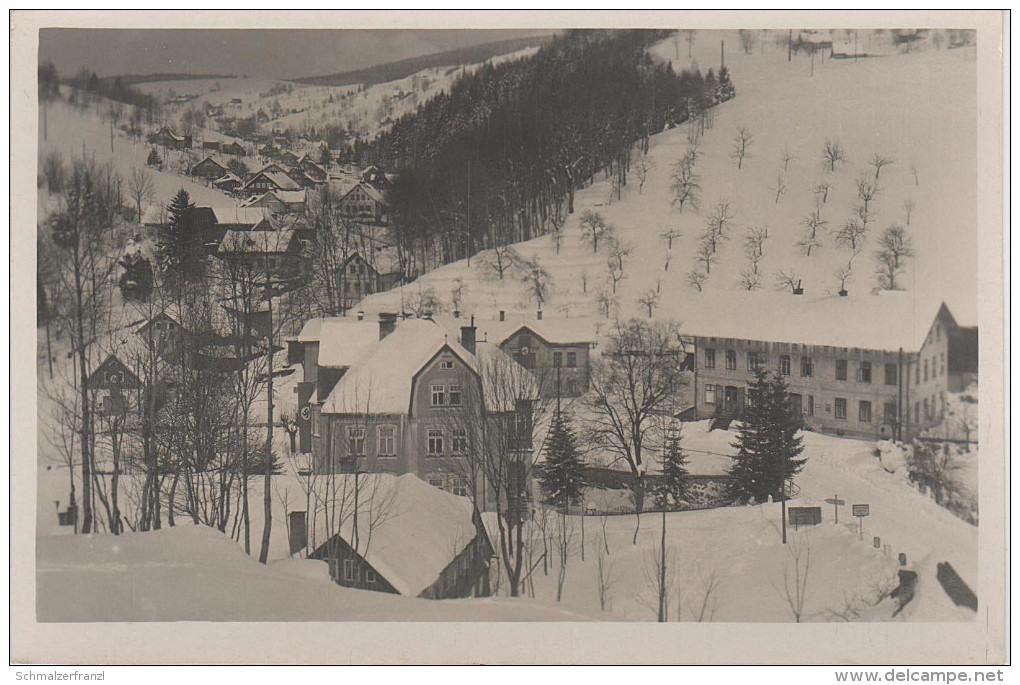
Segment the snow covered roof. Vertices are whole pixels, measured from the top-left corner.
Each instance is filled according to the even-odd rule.
[[[213,186],[221,185],[232,181],[240,183],[242,181],[233,173],[229,171],[219,178],[213,181]]]
[[[281,171],[260,171],[253,175],[244,185],[244,187],[250,186],[261,176],[263,176],[277,186],[280,190],[299,190],[300,186],[291,178]]]
[[[402,595],[416,597],[438,579],[441,572],[478,534],[473,519],[473,508],[469,498],[452,495],[429,485],[413,475],[366,474],[359,476],[359,498],[365,508],[372,511],[358,518],[358,553]],[[340,529],[340,536],[353,547],[353,516],[347,516]],[[340,480],[348,479],[353,492],[353,475],[340,476]]]
[[[272,191],[268,191],[259,195],[255,195],[242,203],[242,207],[264,206],[261,203],[271,197],[276,199],[282,203],[288,205],[293,205],[304,204],[306,200],[306,194],[304,190],[291,190],[287,191],[283,190],[276,190]]]
[[[299,334],[299,339],[311,340],[316,339],[320,342],[318,362],[320,366],[335,368],[351,367],[364,357],[379,341],[379,327],[377,322],[359,321],[347,318],[334,317],[310,320]]]
[[[681,332],[686,335],[877,350],[917,352],[920,348],[938,311],[919,304],[908,291],[881,291],[876,295],[814,296],[759,291],[752,293],[741,293],[741,297],[705,293],[691,300],[679,313]]]
[[[476,339],[500,344],[523,328],[527,328],[547,342],[553,344],[594,344],[597,340],[595,319],[586,317],[568,318],[545,318],[538,320],[534,314],[508,314],[505,321],[475,318]],[[439,322],[450,331],[459,334],[462,326],[470,325],[470,317],[462,316],[458,318],[447,316],[436,317]]]
[[[333,389],[323,405],[322,413],[405,413],[409,409],[413,379],[425,364],[443,349],[447,348],[462,360],[468,367],[477,372],[477,359],[449,336],[445,329],[432,321],[424,319],[410,319],[401,322],[362,359],[352,366]],[[320,347],[320,360],[322,355],[322,343]]]
[[[294,232],[289,230],[273,231],[269,230],[263,231],[246,231],[228,230],[224,236],[219,249],[220,253],[250,253],[273,254],[284,253],[288,251],[294,238]]]
[[[254,226],[267,217],[265,211],[261,208],[250,208],[231,206],[208,207],[208,209],[212,212],[217,224],[238,225],[243,225]]]

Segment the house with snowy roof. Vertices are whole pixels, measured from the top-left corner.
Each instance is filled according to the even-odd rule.
[[[281,230],[228,230],[221,241],[216,255],[226,261],[247,264],[257,269],[267,269],[270,273],[280,276],[297,275],[302,259],[301,245],[292,229]]]
[[[208,181],[213,181],[222,177],[228,172],[227,167],[217,161],[212,156],[208,156],[193,166],[189,171],[190,175],[202,178]]]
[[[240,190],[247,194],[252,193],[258,193],[276,190],[292,191],[301,189],[301,186],[288,176],[285,172],[264,168],[254,174],[243,183]]]
[[[349,190],[339,201],[340,210],[343,215],[356,220],[382,225],[388,223],[388,207],[387,202],[382,192],[372,185],[362,181]]]
[[[242,183],[241,179],[233,173],[229,171],[222,176],[212,181],[213,187],[223,192],[231,193],[232,192],[239,188]]]
[[[166,148],[183,150],[192,148],[192,137],[189,135],[183,135],[179,134],[173,129],[168,126],[164,126],[148,137],[148,142],[153,145],[158,145]]]
[[[301,189],[296,191],[270,191],[259,195],[255,195],[242,203],[241,207],[262,208],[273,214],[283,214],[303,211],[306,204],[306,191]]]
[[[235,140],[234,141],[226,142],[222,144],[220,149],[222,153],[234,156],[244,156],[248,153],[244,146]]]
[[[341,586],[430,599],[440,599],[490,596],[489,565],[493,555],[493,548],[477,511],[468,499],[437,490],[412,475],[357,474],[338,476],[337,490],[344,494],[358,492],[358,516],[354,515],[353,502],[343,517],[337,532],[308,556],[329,563],[330,577]]]
[[[431,319],[403,319],[394,314],[381,314],[377,323],[342,317],[310,320],[298,336],[288,341],[290,362],[303,365],[303,381],[297,386],[301,451],[312,451],[317,472],[378,472],[400,474],[411,473],[433,485],[462,496],[472,494],[480,508],[495,502],[472,457],[483,425],[498,420],[514,438],[508,450],[522,457],[532,450],[532,409],[540,394],[533,376],[493,344],[476,342],[475,327],[464,322],[459,339]]]
[[[589,388],[591,361],[590,357],[597,340],[595,320],[587,317],[563,318],[548,318],[540,311],[530,314],[508,314],[501,310],[496,320],[475,319],[478,338],[498,345],[500,349],[533,374],[540,383],[542,396],[546,398],[560,397],[571,398],[583,395]],[[437,316],[436,320],[452,331],[465,321],[458,316]]]
[[[852,297],[759,293],[755,298],[714,302],[710,298],[686,311],[683,322],[684,342],[694,373],[695,413],[699,419],[712,419],[722,426],[740,417],[749,399],[748,390],[758,368],[778,372],[788,383],[792,407],[808,429],[867,438],[909,439],[943,420],[947,394],[977,379],[977,327],[960,325],[944,303],[931,316],[920,311],[911,292],[883,291],[879,295]],[[762,310],[783,312],[776,316],[760,316]],[[789,307],[789,297],[798,297],[798,307]]]

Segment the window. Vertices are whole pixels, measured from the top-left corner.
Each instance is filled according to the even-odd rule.
[[[871,362],[861,361],[858,367],[857,376],[858,382],[865,383],[871,383],[872,377],[872,367]]]
[[[872,407],[870,401],[859,401],[859,421],[861,422],[870,423],[872,418]]]
[[[945,353],[941,352],[939,356],[940,358],[940,375],[944,376],[946,372],[945,369]]]
[[[577,368],[577,352],[566,352],[566,364],[567,368]]]
[[[706,384],[704,392],[704,400],[706,404],[716,404],[716,386],[711,384]]]
[[[930,412],[928,400],[926,397],[923,401],[924,413],[924,417],[926,421],[930,419]]]
[[[845,398],[835,398],[835,418],[838,419],[845,420],[846,418],[847,403]]]
[[[780,374],[788,377],[791,373],[791,360],[790,355],[784,355],[779,356],[779,364]]]
[[[897,418],[896,403],[891,401],[889,402],[885,402],[883,406],[884,423],[889,424],[896,424]]]
[[[801,367],[800,374],[803,377],[811,377],[813,374],[813,368],[812,359],[809,357],[801,357],[800,362]]]
[[[312,408],[311,413],[312,434],[316,436],[320,435],[320,413]]]
[[[919,385],[921,381],[921,368],[919,364],[915,369],[915,385]]]
[[[377,576],[374,570],[367,568],[365,570],[365,579],[366,583],[372,585],[376,584],[377,580]]]
[[[462,400],[462,386],[458,384],[451,384],[449,388],[449,406],[461,406]]]
[[[361,427],[350,427],[347,429],[348,439],[348,454],[354,456],[363,456],[365,444],[365,429]]]
[[[885,384],[894,386],[897,385],[898,377],[898,368],[896,364],[887,363],[884,368]]]
[[[443,489],[444,485],[443,477],[437,476],[430,476],[427,480],[429,485],[438,489]]]
[[[353,559],[345,559],[343,563],[344,571],[344,580],[350,582],[356,582],[359,577],[359,569],[357,561]]]
[[[449,370],[453,369],[453,360],[444,360],[440,362],[440,368],[443,370]]]
[[[396,456],[396,428],[393,426],[378,426],[378,456]]]
[[[704,352],[705,358],[705,368],[709,369],[713,369],[716,367],[715,356],[715,350],[710,348],[706,348]]]
[[[758,352],[749,352],[747,355],[747,367],[749,371],[756,372],[765,367],[765,354]]]
[[[461,429],[453,429],[452,434],[452,452],[456,455],[461,455],[467,453],[467,435],[465,430]]]
[[[443,429],[428,429],[428,455],[443,455]]]
[[[815,403],[813,395],[809,395],[808,398],[807,416],[814,417],[814,405]]]
[[[733,350],[726,350],[726,370],[736,370],[736,352]]]
[[[446,406],[446,401],[445,386],[441,384],[433,384],[431,387],[431,403],[433,407]]]
[[[453,495],[468,497],[468,484],[466,479],[462,477],[453,477],[451,484],[451,489]]]
[[[920,424],[920,403],[915,401],[914,410],[915,424]]]
[[[839,381],[847,381],[847,359],[837,359],[836,362],[835,379]]]
[[[929,378],[929,372],[928,361],[926,358],[923,362],[923,376],[924,382],[927,382]]]
[[[562,367],[562,356],[563,356],[561,352],[553,352],[553,364],[554,368]]]

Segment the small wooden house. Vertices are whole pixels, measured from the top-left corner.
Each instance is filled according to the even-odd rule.
[[[233,140],[232,142],[222,145],[220,150],[225,154],[236,156],[244,156],[248,153],[241,144]]]
[[[223,177],[228,171],[226,167],[218,162],[209,155],[191,168],[190,174],[207,180],[212,181]]]

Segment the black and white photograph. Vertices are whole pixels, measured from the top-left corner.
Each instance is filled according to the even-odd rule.
[[[590,637],[585,658],[503,650],[496,662],[762,662],[767,643],[866,631],[903,640],[850,656],[841,646],[775,652],[778,663],[964,663],[1008,660],[1004,519],[1008,488],[1003,428],[1001,99],[980,107],[1003,64],[979,64],[1003,39],[999,13],[764,13],[746,25],[694,12],[657,12],[645,23],[622,12],[501,23],[496,12],[467,27],[443,11],[393,29],[398,13],[369,13],[366,25],[345,24],[344,13],[254,18],[229,12],[182,22],[138,11],[124,20],[36,11],[22,34],[28,80],[11,86],[31,121],[13,119],[11,183],[20,219],[10,233],[25,259],[12,279],[12,303],[35,313],[34,375],[26,354],[11,357],[24,450],[12,451],[12,500],[34,590],[24,600],[37,630],[173,625],[347,623],[344,634],[399,624],[500,624],[536,638],[526,625],[612,623],[650,635],[690,635],[690,643],[623,655]],[[748,654],[734,644],[697,653],[718,627],[756,631]],[[277,644],[266,660],[363,661],[351,653],[286,658]],[[955,645],[913,639],[928,629],[969,636]],[[377,663],[422,661],[413,655],[375,645]],[[49,648],[36,643],[21,656],[46,662]],[[457,664],[486,661],[462,644]],[[176,663],[220,661],[179,654]]]

